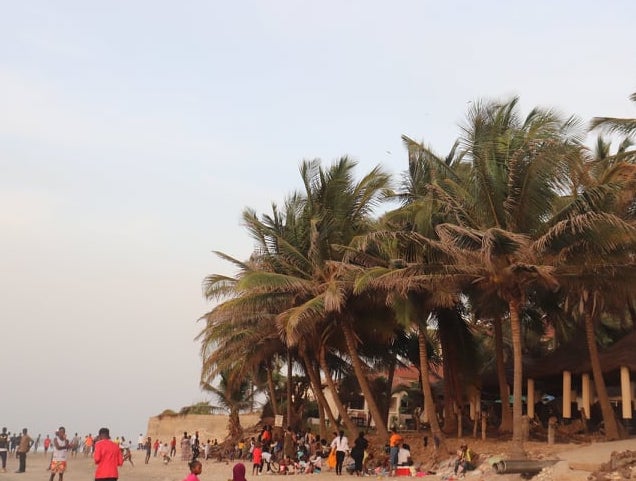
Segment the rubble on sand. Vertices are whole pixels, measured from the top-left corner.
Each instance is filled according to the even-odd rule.
[[[628,451],[616,452],[612,452],[609,462],[602,464],[599,470],[592,473],[588,476],[588,480],[593,481],[604,481],[630,479],[636,479],[636,451],[626,450]]]

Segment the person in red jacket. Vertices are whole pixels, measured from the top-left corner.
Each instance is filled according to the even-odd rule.
[[[96,465],[95,480],[106,481],[116,481],[118,478],[118,467],[123,465],[123,457],[118,445],[111,441],[108,428],[101,428],[99,431],[99,439],[95,445],[93,457]]]

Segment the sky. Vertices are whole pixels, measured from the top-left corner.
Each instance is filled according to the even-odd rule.
[[[145,432],[149,416],[209,399],[199,388],[200,360],[196,335],[204,325],[196,321],[214,306],[203,297],[202,280],[211,273],[233,274],[232,267],[214,255],[215,250],[246,260],[254,244],[241,224],[241,212],[248,206],[263,214],[301,186],[298,167],[301,160],[319,158],[327,165],[345,154],[358,161],[358,179],[378,164],[399,178],[408,160],[400,138],[404,133],[443,154],[449,150],[472,101],[518,97],[524,114],[535,106],[550,107],[588,122],[593,116],[636,117],[636,106],[627,99],[636,89],[636,48],[632,39],[636,1],[544,1],[523,2],[326,0],[176,1],[149,0],[69,1],[5,2],[0,24],[0,355],[1,373],[0,424],[12,431],[27,427],[32,434],[51,434],[60,425],[85,435],[107,425],[114,435],[136,436]]]

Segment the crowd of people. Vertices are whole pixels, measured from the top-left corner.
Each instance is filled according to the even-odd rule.
[[[298,474],[319,473],[323,470],[333,470],[339,476],[346,472],[360,476],[371,474],[391,476],[397,475],[399,468],[413,465],[409,446],[397,431],[393,430],[385,450],[386,455],[374,457],[369,449],[369,442],[361,431],[351,445],[344,431],[333,432],[331,441],[309,431],[296,431],[289,427],[282,431],[266,424],[258,435],[247,440],[242,439],[230,449],[230,460],[249,460],[252,464],[252,476],[258,476],[265,472],[284,474]],[[133,444],[123,436],[111,440],[109,429],[101,428],[96,438],[89,434],[85,436],[68,436],[64,427],[59,427],[51,438],[48,434],[43,440],[39,434],[34,440],[26,428],[19,432],[9,433],[5,426],[0,434],[0,460],[2,464],[2,472],[6,472],[8,455],[18,458],[18,473],[26,472],[27,452],[37,452],[41,444],[46,456],[50,450],[49,481],[63,481],[68,459],[81,453],[86,457],[93,456],[96,466],[95,479],[117,479],[118,468],[128,461],[133,467]],[[195,479],[201,472],[202,461],[210,459],[213,452],[220,447],[216,439],[203,442],[197,430],[193,435],[184,432],[179,442],[175,435],[164,441],[140,434],[135,448],[145,454],[144,461],[147,465],[152,457],[159,458],[166,465],[177,457],[178,446],[181,460],[187,462],[190,469],[189,480]],[[462,444],[455,458],[454,473],[459,474],[475,468],[474,455],[467,445]]]

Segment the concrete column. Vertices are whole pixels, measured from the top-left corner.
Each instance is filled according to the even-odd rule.
[[[621,366],[620,375],[621,373],[621,386],[622,408],[622,419],[632,419],[632,407],[631,392],[630,373],[629,368],[625,366]]]
[[[562,412],[563,418],[570,419],[571,417],[571,371],[563,371],[563,386],[562,390],[563,402]]]
[[[582,408],[584,412],[586,419],[590,420],[591,391],[590,386],[590,376],[587,372],[582,375]]]
[[[470,410],[469,415],[471,420],[476,420],[481,410],[480,408],[481,398],[479,390],[474,390],[470,397]]]
[[[534,379],[529,378],[527,381],[527,415],[529,419],[533,419],[535,416],[535,398]]]

